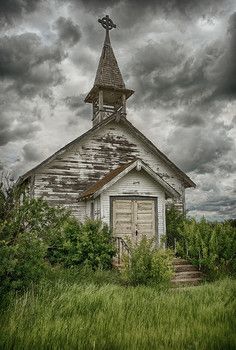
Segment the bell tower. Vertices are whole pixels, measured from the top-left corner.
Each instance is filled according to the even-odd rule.
[[[85,103],[91,103],[93,107],[93,126],[99,123],[103,120],[115,114],[118,116],[126,116],[126,100],[135,92],[132,90],[126,89],[121,73],[110,42],[109,31],[116,27],[116,26],[107,14],[106,16],[98,20],[106,31],[104,44],[99,62],[93,87],[85,98]]]

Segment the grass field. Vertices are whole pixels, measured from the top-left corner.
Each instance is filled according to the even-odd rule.
[[[153,287],[126,287],[113,283],[99,285],[93,282],[81,283],[61,279],[54,282],[42,282],[36,290],[32,289],[21,296],[14,297],[1,316],[0,337],[0,349],[7,349],[107,349],[208,349],[236,349],[236,300],[236,281],[228,279],[191,288],[181,289],[159,290]]]

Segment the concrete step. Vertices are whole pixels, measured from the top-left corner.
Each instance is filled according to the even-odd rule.
[[[191,264],[187,265],[174,265],[174,271],[177,272],[192,271],[199,271],[198,267],[193,265],[189,265]]]
[[[183,279],[186,278],[184,279],[195,278],[202,278],[202,276],[203,276],[201,271],[181,271],[183,272],[178,272],[174,274],[173,280],[179,279]]]
[[[175,273],[173,277],[171,282],[173,286],[177,287],[186,286],[193,286],[198,285],[202,282],[203,278],[203,272],[199,271],[198,267],[193,265],[186,260],[187,259],[178,258],[174,258],[173,261],[173,265]]]
[[[175,258],[173,259],[173,263],[174,267],[176,265],[189,265],[189,262],[187,260],[180,258]]]
[[[191,286],[198,285],[202,282],[202,278],[183,278],[185,279],[177,278],[179,279],[174,279],[171,281],[172,285],[176,287],[183,286]]]

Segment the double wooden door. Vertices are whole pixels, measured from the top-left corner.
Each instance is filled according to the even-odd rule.
[[[112,210],[113,232],[114,236],[118,237],[127,238],[131,239],[132,242],[138,242],[144,234],[148,238],[153,238],[156,233],[156,199],[154,198],[120,198],[118,197],[113,199],[112,204]]]

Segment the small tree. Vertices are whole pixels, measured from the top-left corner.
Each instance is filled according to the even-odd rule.
[[[130,255],[125,257],[125,267],[123,271],[124,280],[132,285],[137,285],[141,284],[148,285],[158,285],[168,284],[172,276],[172,261],[173,257],[171,252],[169,250],[159,249],[156,248],[154,240],[147,239],[144,235],[138,244],[131,244],[131,242],[128,243],[130,252]]]

